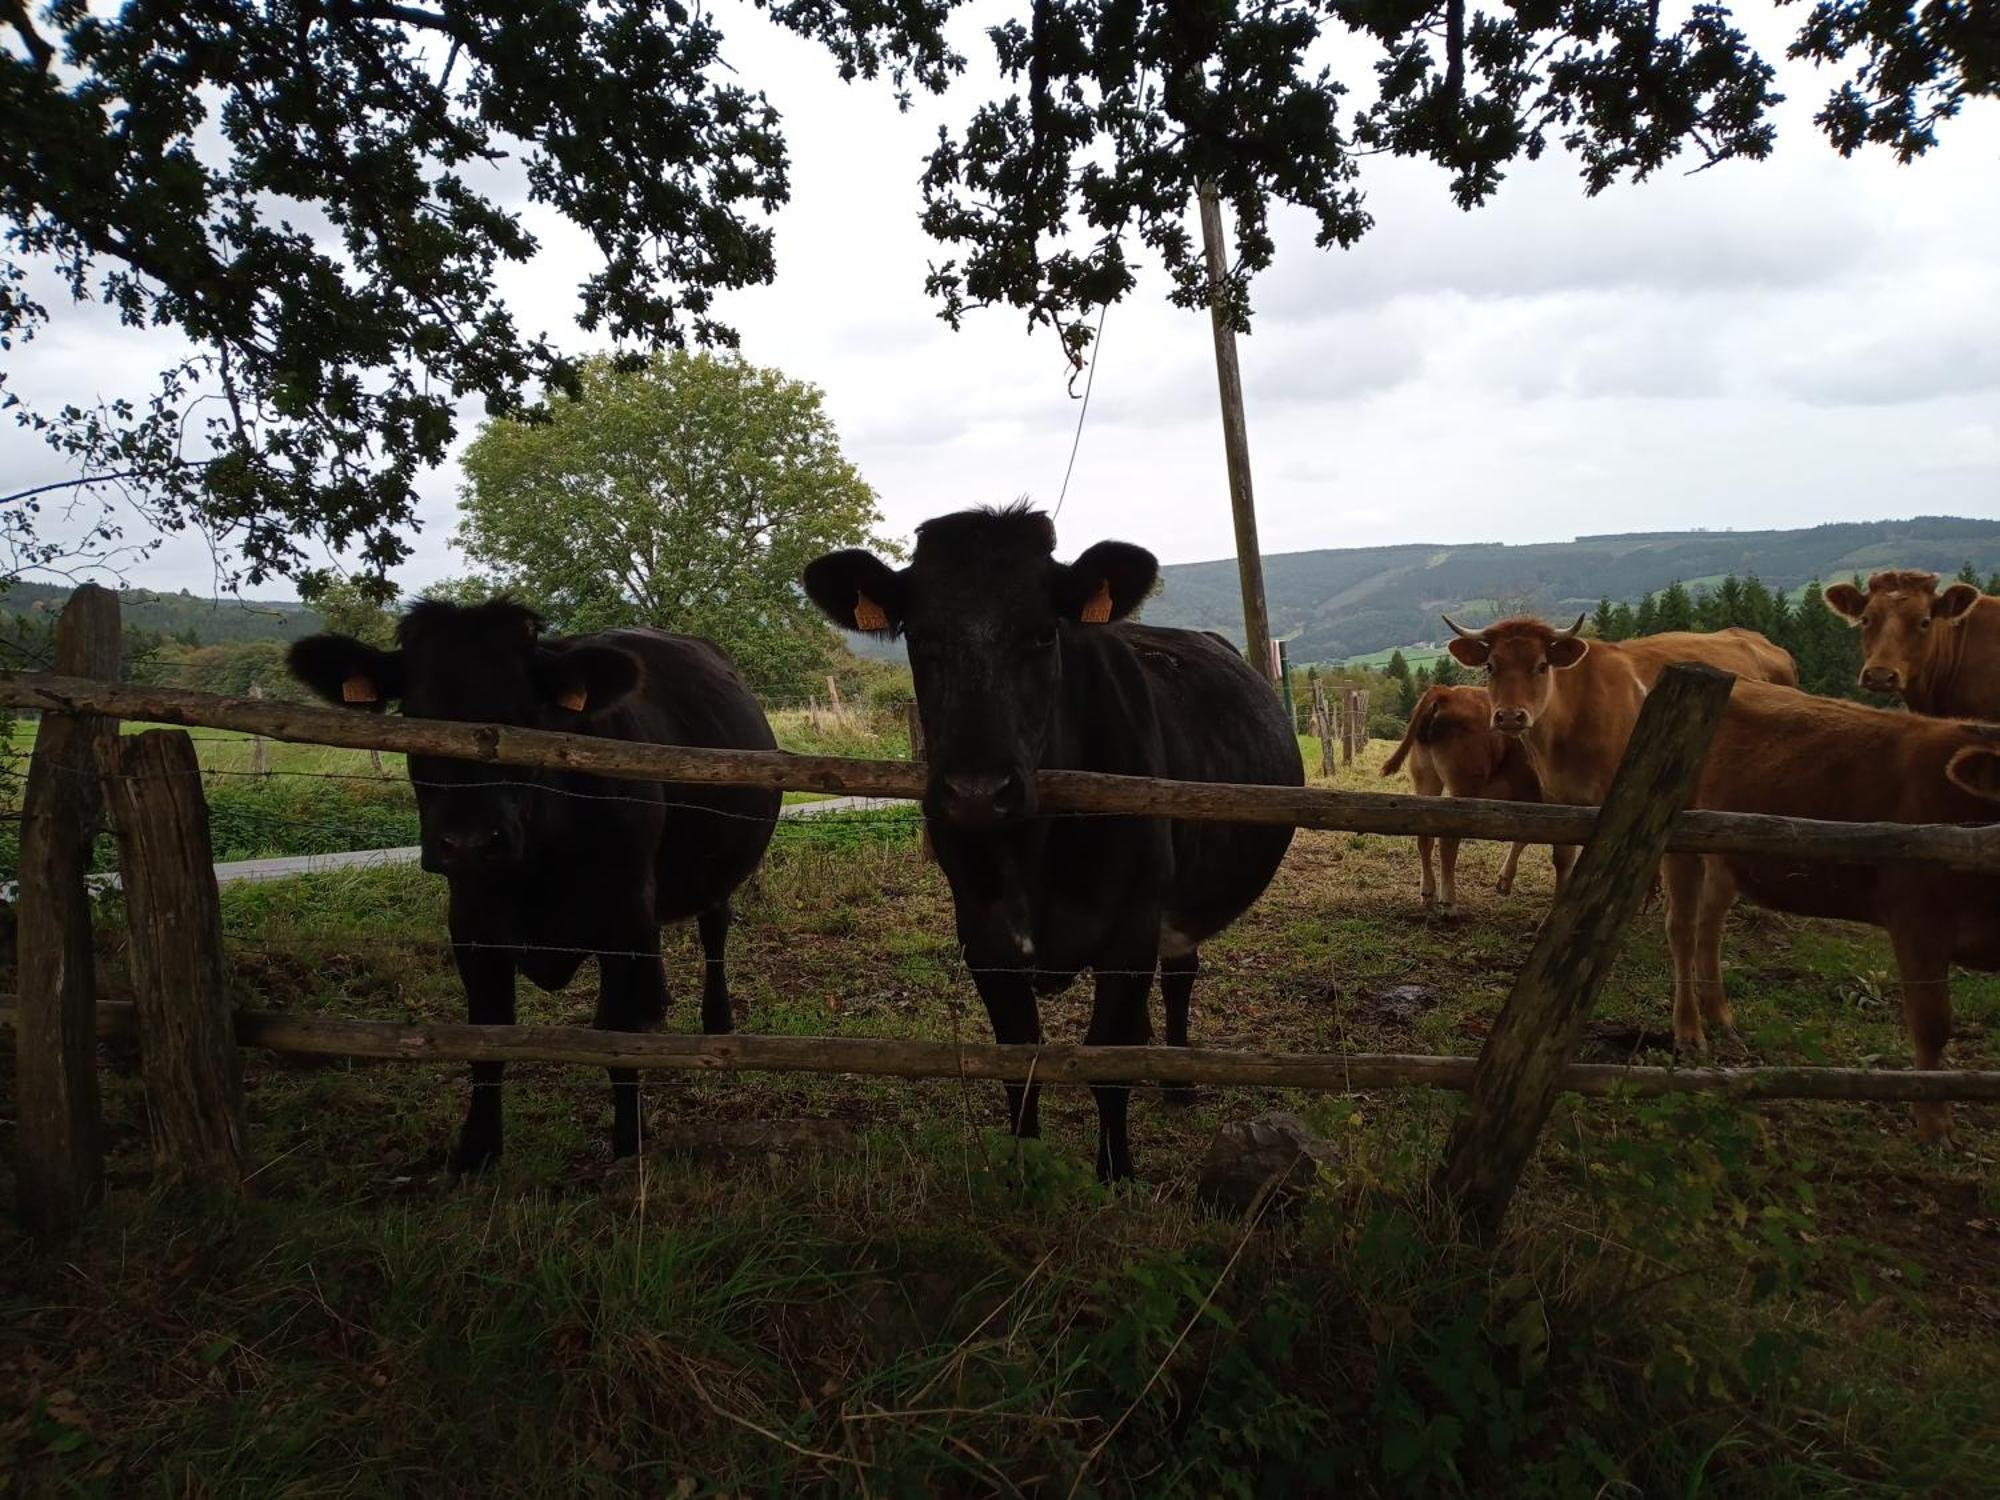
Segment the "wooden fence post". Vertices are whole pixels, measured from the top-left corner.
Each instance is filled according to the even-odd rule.
[[[252,771],[259,778],[268,777],[268,761],[267,742],[262,735],[254,735],[252,742]],[[253,683],[248,690],[248,697],[260,700],[265,696],[261,684]]]
[[[106,789],[117,829],[146,1098],[157,1164],[193,1184],[236,1191],[243,1183],[245,1131],[240,1070],[222,952],[218,888],[213,869],[208,816],[197,756],[188,734],[178,730],[155,730],[122,739],[106,772]]]
[[[1341,733],[1342,765],[1352,764],[1354,756],[1353,722],[1356,690],[1351,688],[1343,688],[1342,693],[1340,720]]]
[[[1452,1131],[1436,1186],[1458,1206],[1468,1230],[1481,1236],[1497,1230],[1556,1099],[1564,1069],[1573,1059],[1585,1019],[1659,867],[1671,824],[1692,794],[1735,678],[1705,665],[1680,664],[1665,669],[1646,699],[1591,836],[1554,904],[1477,1061],[1469,1102]]]
[[[1320,742],[1321,756],[1321,777],[1332,778],[1336,768],[1333,746],[1333,729],[1329,704],[1323,683],[1315,681],[1313,690],[1317,723],[1316,730]]]
[[[18,919],[17,1148],[18,1199],[28,1227],[37,1237],[54,1238],[73,1228],[100,1192],[102,1177],[101,1115],[96,1075],[96,999],[90,899],[85,876],[103,811],[98,780],[101,756],[113,747],[118,732],[116,720],[45,711],[41,719],[23,799]],[[120,663],[120,619],[117,595],[88,583],[76,589],[56,622],[53,655],[58,672],[85,677],[115,679]]]

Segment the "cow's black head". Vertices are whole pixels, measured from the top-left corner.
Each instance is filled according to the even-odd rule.
[[[504,600],[470,607],[427,601],[414,605],[397,625],[398,650],[382,650],[342,635],[318,635],[295,642],[288,656],[292,674],[328,702],[376,713],[397,700],[407,716],[589,733],[593,720],[623,704],[639,685],[643,669],[634,654],[612,647],[543,642],[536,614],[519,604]],[[550,798],[533,790],[534,772],[415,754],[408,761],[419,804],[424,869],[446,874],[506,870],[524,860],[534,819]]]
[[[1054,525],[1044,513],[1015,506],[954,513],[921,525],[912,563],[898,571],[866,551],[850,550],[824,555],[805,570],[804,586],[818,607],[843,628],[901,634],[908,646],[929,766],[926,812],[963,827],[991,826],[1035,814],[1034,776],[1047,743],[1061,679],[1062,643],[1073,632],[1097,629],[1126,616],[1148,595],[1157,575],[1157,560],[1143,548],[1119,542],[1099,542],[1067,566],[1054,560]]]

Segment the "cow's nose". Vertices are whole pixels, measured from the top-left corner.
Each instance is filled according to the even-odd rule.
[[[1524,733],[1529,728],[1529,715],[1524,708],[1496,707],[1492,714],[1492,727],[1505,734],[1516,735]]]
[[[438,843],[443,863],[461,865],[476,862],[489,856],[499,846],[500,834],[498,828],[482,827],[469,827],[440,832]]]
[[[1860,676],[1860,684],[1864,690],[1879,693],[1887,693],[1897,691],[1900,685],[1900,674],[1895,668],[1870,666],[1864,668]]]
[[[965,826],[987,826],[1000,822],[1020,809],[1022,784],[1018,775],[1011,771],[1000,772],[948,773],[941,777],[942,810],[951,822]]]

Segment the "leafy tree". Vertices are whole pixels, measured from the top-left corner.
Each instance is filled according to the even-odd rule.
[[[1609,597],[1601,597],[1592,616],[1592,622],[1597,636],[1601,639],[1611,640],[1616,638],[1612,633],[1615,621],[1615,609]]]
[[[808,676],[828,670],[837,642],[795,584],[806,562],[829,549],[862,544],[894,550],[870,531],[879,521],[875,494],[844,457],[817,388],[734,357],[673,352],[628,372],[606,358],[582,366],[578,397],[555,397],[533,422],[506,417],[489,423],[466,451],[459,545],[499,584],[539,606],[559,628],[581,631],[640,623],[709,637],[729,648],[757,690],[780,698],[804,691]]]
[[[0,49],[0,347],[14,347],[52,323],[33,278],[52,269],[72,301],[103,300],[132,328],[160,328],[178,340],[156,385],[93,407],[11,411],[67,458],[104,507],[90,547],[116,547],[118,486],[159,527],[201,524],[237,550],[251,582],[301,566],[309,539],[354,552],[370,580],[406,556],[416,475],[451,450],[460,398],[478,397],[490,418],[520,413],[537,386],[574,396],[581,366],[552,341],[518,328],[494,274],[537,248],[524,220],[491,196],[494,162],[514,162],[534,202],[581,229],[596,251],[579,284],[581,326],[628,347],[734,342],[714,298],[775,275],[773,213],[790,195],[786,148],[776,110],[728,65],[716,12],[650,0],[573,5],[453,0],[230,0],[110,7],[13,0]],[[926,281],[948,320],[994,303],[1023,311],[1081,355],[1090,313],[1133,288],[1135,246],[1162,266],[1182,304],[1211,296],[1185,217],[1190,195],[1205,183],[1233,210],[1235,251],[1218,298],[1235,322],[1248,319],[1247,279],[1271,261],[1270,202],[1304,208],[1325,244],[1351,244],[1370,226],[1357,179],[1364,158],[1384,151],[1440,163],[1460,205],[1484,203],[1516,162],[1560,145],[1578,159],[1586,192],[1650,175],[1692,152],[1706,163],[1769,153],[1772,70],[1719,6],[1663,14],[1650,0],[1469,10],[1462,0],[1276,0],[1256,6],[1037,0],[986,28],[1003,83],[939,138],[922,179],[923,225],[948,250]],[[1843,154],[1877,142],[1909,160],[1971,96],[1996,91],[1986,6],[1816,0],[1789,50],[1847,74],[1817,119]],[[757,0],[764,17],[825,46],[843,77],[941,93],[967,66],[948,38],[964,0]],[[49,564],[67,547],[37,530],[44,489],[0,498],[0,570]],[[1375,58],[1374,86],[1354,100],[1315,59],[1331,41]]]
[[[1448,686],[1460,684],[1465,676],[1454,659],[1447,653],[1436,658],[1431,667],[1431,684]]]
[[[1775,617],[1774,598],[1770,590],[1754,572],[1746,577],[1743,584],[1740,617],[1729,622],[1743,625],[1774,637]]]
[[[1400,683],[1408,682],[1410,675],[1410,669],[1406,659],[1400,649],[1393,651],[1384,669],[1384,675]]]
[[[1956,577],[1956,581],[1966,583],[1976,588],[1980,587],[1981,579],[1971,560],[1967,559],[1963,563]]]
[[[1643,597],[1634,613],[1631,636],[1646,636],[1657,632],[1660,628],[1656,603],[1653,595],[1648,594]]]
[[[385,648],[392,644],[395,632],[395,616],[366,589],[352,580],[330,572],[318,572],[301,579],[301,600],[324,619],[328,630],[352,636],[373,646]]]

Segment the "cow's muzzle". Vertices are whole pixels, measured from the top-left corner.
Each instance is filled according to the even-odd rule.
[[[932,798],[937,814],[953,825],[966,828],[985,828],[997,826],[1024,816],[1028,809],[1027,787],[1022,777],[1014,771],[993,772],[954,772],[940,775],[933,787]]]
[[[1530,716],[1527,710],[1519,708],[1496,707],[1492,713],[1491,723],[1494,729],[1504,734],[1515,736],[1523,735],[1530,726]]]
[[[1860,686],[1866,691],[1885,694],[1898,691],[1901,685],[1899,672],[1891,667],[1869,666],[1863,668],[1859,678]]]
[[[421,864],[430,873],[451,874],[493,870],[511,863],[511,853],[500,829],[472,827],[442,832],[425,841]]]

